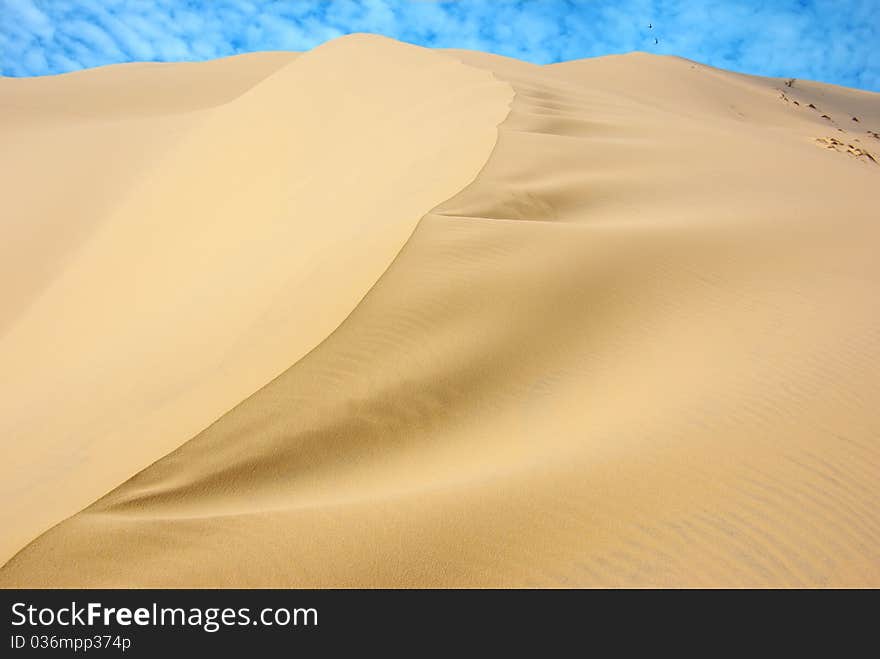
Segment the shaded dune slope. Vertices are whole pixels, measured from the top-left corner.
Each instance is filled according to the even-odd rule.
[[[2,80],[4,106],[20,124],[16,148],[3,155],[5,198],[15,245],[3,246],[25,279],[10,277],[0,344],[4,376],[0,424],[6,458],[0,472],[4,560],[42,531],[85,506],[188,439],[297,361],[340,323],[385,270],[424,213],[472,181],[498,138],[496,128],[508,112],[512,89],[488,73],[427,50],[359,34],[300,55],[272,53],[179,67],[122,66],[33,81]],[[44,116],[19,116],[14,113],[30,104],[44,109]],[[188,107],[161,99],[186,96]],[[154,96],[151,113],[140,100]],[[51,167],[41,175],[36,170],[47,160]],[[50,164],[57,153],[64,166]]]
[[[866,159],[816,147],[828,121],[805,105],[826,106],[842,127],[844,113],[860,113],[857,130],[846,124],[847,139],[870,143],[869,126],[880,124],[877,96],[810,83],[796,83],[783,100],[785,82],[723,72],[686,61],[638,54],[543,67],[482,54],[453,51],[447,57],[490,71],[517,92],[490,159],[472,184],[425,216],[396,259],[344,323],[290,369],[185,444],[31,543],[0,571],[0,585],[118,586],[709,586],[880,585],[880,300],[876,297],[880,167]]]

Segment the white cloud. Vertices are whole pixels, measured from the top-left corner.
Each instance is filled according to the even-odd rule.
[[[880,35],[877,0],[851,0],[845,4],[826,0],[563,0],[17,0],[0,0],[0,45],[3,49],[2,73],[6,75],[36,75],[119,61],[201,59],[254,50],[305,50],[339,35],[354,32],[375,32],[421,45],[480,49],[542,63],[635,50],[672,53],[711,64],[758,74],[809,78],[880,90],[880,57],[876,56]]]

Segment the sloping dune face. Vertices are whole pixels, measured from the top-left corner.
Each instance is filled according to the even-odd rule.
[[[426,215],[393,263],[346,320],[313,351],[190,441],[32,542],[0,570],[4,586],[880,586],[880,300],[875,293],[880,276],[880,165],[864,155],[880,152],[879,96],[825,85],[746,77],[679,60],[638,54],[542,67],[476,53],[447,52],[448,59],[490,72],[516,91],[491,156],[473,183]],[[423,64],[407,58],[416,76]]]
[[[0,426],[4,457],[0,478],[2,561],[46,529],[81,509],[190,438],[298,360],[338,326],[386,269],[425,213],[472,181],[497,141],[497,126],[508,113],[512,89],[489,73],[435,53],[377,37],[355,35],[304,54],[266,53],[201,64],[116,66],[47,79],[0,81],[4,140],[0,169],[3,173],[3,295],[0,301],[0,363],[3,367]]]

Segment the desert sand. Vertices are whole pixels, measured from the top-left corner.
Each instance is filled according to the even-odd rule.
[[[303,53],[259,53],[202,63],[118,65],[45,78],[0,80],[3,294],[0,298],[0,435],[5,459],[0,467],[0,587],[303,587],[880,586],[880,95],[815,82],[746,76],[678,58],[637,53],[543,66],[476,52],[429,50],[370,35],[350,35]]]

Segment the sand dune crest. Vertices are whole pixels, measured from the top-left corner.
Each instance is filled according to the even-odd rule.
[[[0,431],[7,453],[0,477],[4,559],[50,525],[72,514],[198,432],[311,350],[344,319],[392,261],[425,212],[472,181],[494,145],[497,125],[506,115],[512,90],[489,74],[426,50],[359,34],[296,57],[271,53],[204,64],[162,67],[164,78],[152,78],[155,94],[177,97],[192,85],[192,104],[215,103],[204,109],[153,102],[163,110],[147,121],[124,96],[141,93],[147,69],[135,64],[130,80],[122,66],[37,81],[44,99],[56,86],[65,97],[63,112],[35,118],[18,137],[20,147],[4,154],[4,204],[13,211],[11,233],[19,236],[11,267],[27,274],[45,266],[33,283],[8,282],[27,306],[10,297],[0,352],[5,375],[0,413]],[[73,187],[63,180],[69,167],[82,167],[90,178],[87,199],[47,207],[38,197],[62,195]],[[4,98],[30,103],[34,85],[3,80]],[[31,167],[51,157],[59,147],[66,167],[39,177]],[[117,140],[120,132],[144,133],[144,138]],[[114,98],[96,100],[95,87]],[[82,97],[82,112],[68,107]],[[232,74],[218,79],[216,69]],[[251,68],[250,77],[234,73]]]

